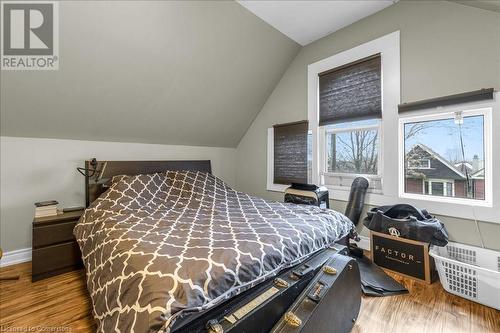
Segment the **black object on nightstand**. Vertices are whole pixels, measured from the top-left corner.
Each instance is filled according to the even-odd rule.
[[[329,195],[327,187],[319,187],[315,185],[309,184],[292,183],[290,187],[285,190],[285,194],[284,201],[288,203],[302,204],[319,206],[321,208],[329,208]]]
[[[32,281],[37,281],[52,276],[78,269],[83,267],[80,250],[73,234],[73,230],[76,224],[83,213],[83,210],[77,210],[52,216],[37,218],[33,219],[32,250]]]

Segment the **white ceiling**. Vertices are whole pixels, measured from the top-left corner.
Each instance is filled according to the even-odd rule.
[[[254,1],[238,0],[239,3],[257,16],[281,32],[301,45],[306,45],[329,34],[383,9],[398,1],[396,0],[370,0],[360,1],[356,0],[346,1],[339,0],[325,1]]]

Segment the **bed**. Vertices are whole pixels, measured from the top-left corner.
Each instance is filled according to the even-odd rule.
[[[312,255],[347,236],[353,228],[352,222],[341,213],[312,206],[298,205],[264,200],[235,190],[221,180],[211,174],[210,163],[205,161],[190,162],[142,162],[131,167],[131,162],[101,162],[101,166],[94,166],[94,175],[87,174],[86,185],[88,207],[74,230],[82,255],[86,271],[87,285],[92,301],[98,332],[168,332],[178,316],[210,309],[274,276],[284,269],[296,265]],[[91,168],[87,161],[87,169]]]

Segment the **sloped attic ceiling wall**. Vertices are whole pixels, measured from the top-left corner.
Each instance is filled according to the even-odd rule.
[[[235,2],[173,2],[66,1],[60,3],[59,15],[60,29],[60,63],[58,71],[1,71],[1,136],[14,136],[192,145],[235,147],[270,94],[299,49],[299,45],[283,35]]]

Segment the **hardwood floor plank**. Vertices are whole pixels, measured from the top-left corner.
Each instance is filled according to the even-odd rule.
[[[37,327],[48,328],[62,328],[71,332],[93,332],[96,328],[90,312],[91,306],[85,284],[83,271],[75,271],[33,283],[31,281],[31,267],[30,262],[1,269],[0,274],[8,271],[12,273],[14,269],[21,275],[19,281],[0,281],[0,325],[5,332],[9,329]]]
[[[419,333],[423,332],[442,333],[457,333],[461,332],[474,333],[500,333],[500,311],[484,306],[450,294],[444,291],[439,282],[428,285],[390,273],[388,273],[408,288],[410,294],[387,297],[363,297],[360,314],[352,332],[357,333]],[[58,328],[65,332],[91,333],[95,331],[95,324],[91,314],[91,303],[86,288],[84,271],[74,271],[33,283],[31,281],[31,263],[24,263],[0,269],[0,274],[11,274],[16,272],[21,275],[18,281],[0,281],[0,326],[3,331],[34,327],[51,328]]]

